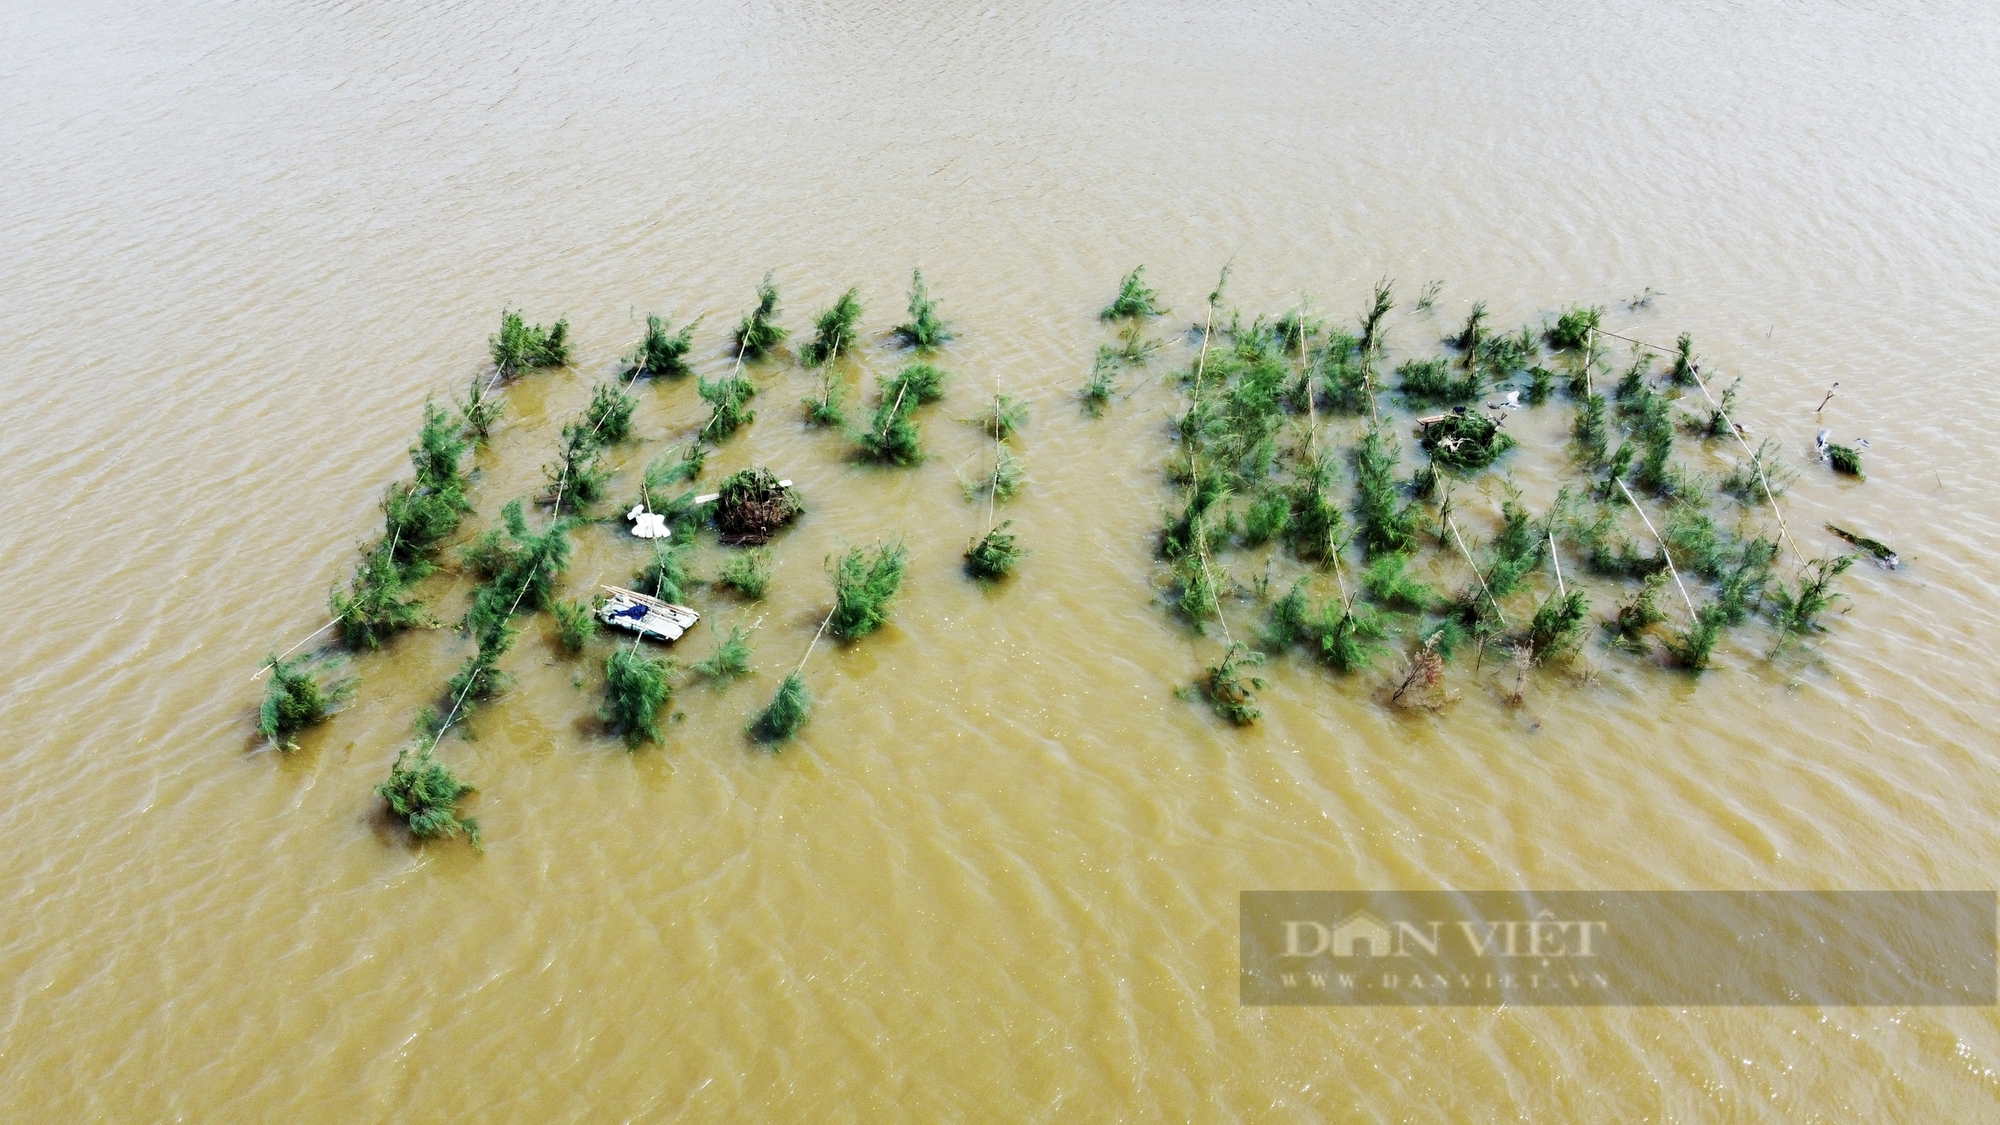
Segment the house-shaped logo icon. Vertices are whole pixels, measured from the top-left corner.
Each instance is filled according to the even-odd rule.
[[[1331,935],[1331,950],[1335,957],[1369,956],[1373,957],[1388,956],[1393,953],[1393,937],[1388,925],[1366,911],[1357,911],[1349,915],[1333,928]]]

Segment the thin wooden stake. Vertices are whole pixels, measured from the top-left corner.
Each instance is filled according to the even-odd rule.
[[[1691,619],[1697,616],[1695,608],[1675,567],[1668,547],[1643,510],[1622,480],[1617,480],[1619,487],[1654,537],[1659,545],[1675,582],[1681,593],[1689,611]]]
[[[1476,577],[1487,596],[1503,626],[1508,624],[1503,611],[1493,594],[1478,566],[1465,544],[1460,533],[1451,517],[1447,515],[1445,519],[1460,549],[1473,569]]]

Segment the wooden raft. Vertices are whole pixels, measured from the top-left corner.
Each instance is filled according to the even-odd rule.
[[[699,614],[691,608],[671,603],[619,587],[604,585],[603,589],[611,596],[598,612],[598,617],[605,624],[632,631],[643,637],[652,637],[669,642],[679,639],[685,632],[699,621]],[[645,611],[643,615],[633,614],[633,609],[642,607]]]

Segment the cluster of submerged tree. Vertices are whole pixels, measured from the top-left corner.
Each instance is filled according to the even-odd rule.
[[[1442,677],[1458,652],[1503,646],[1517,671],[1511,699],[1519,703],[1530,667],[1575,661],[1592,619],[1589,594],[1564,576],[1564,568],[1624,587],[1615,611],[1601,621],[1609,642],[1636,652],[1657,646],[1670,662],[1695,674],[1706,669],[1724,633],[1763,615],[1784,642],[1817,631],[1853,554],[1806,558],[1786,527],[1777,499],[1794,478],[1769,440],[1753,452],[1732,417],[1737,385],[1713,395],[1685,333],[1667,358],[1637,343],[1621,370],[1610,365],[1602,307],[1571,307],[1540,326],[1495,333],[1480,302],[1437,354],[1386,363],[1384,320],[1396,304],[1392,283],[1379,282],[1354,329],[1331,326],[1301,305],[1279,317],[1220,316],[1227,270],[1189,338],[1197,353],[1178,381],[1185,401],[1174,430],[1180,450],[1168,464],[1179,498],[1158,538],[1176,611],[1198,627],[1219,626],[1226,648],[1192,685],[1229,721],[1246,725],[1260,716],[1253,694],[1266,684],[1250,672],[1270,652],[1300,646],[1344,674],[1368,669],[1398,633],[1407,637],[1400,668],[1384,691],[1394,704],[1436,706],[1449,698]],[[1487,471],[1516,446],[1503,427],[1506,410],[1538,407],[1561,394],[1573,404],[1569,448],[1556,452],[1576,478],[1537,516],[1509,483],[1498,529],[1480,546],[1469,543],[1453,513],[1452,483]],[[1159,344],[1144,340],[1141,325],[1162,310],[1137,269],[1103,316],[1124,323],[1123,347],[1104,346],[1084,399],[1097,407],[1109,401],[1120,364],[1143,362]],[[1266,584],[1232,584],[1226,554],[1276,544],[1311,570],[1273,600]],[[1746,457],[1719,479],[1692,471],[1676,456],[1677,442],[1734,441]],[[1426,545],[1457,561],[1464,585],[1449,594],[1415,578],[1412,564]],[[1253,646],[1231,631],[1223,603],[1231,592],[1268,603]],[[1344,417],[1356,435],[1344,456],[1327,447],[1328,419]],[[1422,460],[1406,478],[1399,427],[1412,422]],[[1314,603],[1312,572],[1330,572],[1336,595]],[[1669,583],[1687,612],[1677,623],[1661,603]],[[1837,471],[1859,471],[1858,453],[1826,458]],[[1789,580],[1779,564],[1787,549],[1795,561]],[[1433,284],[1418,305],[1427,312],[1438,291]],[[1741,505],[1733,521],[1718,506]]]
[[[388,809],[420,838],[478,835],[478,822],[458,815],[458,802],[473,789],[435,754],[442,735],[511,682],[499,664],[515,643],[521,616],[546,610],[566,651],[582,653],[598,633],[601,598],[564,599],[560,590],[577,532],[612,481],[604,451],[632,438],[637,380],[693,378],[710,414],[691,439],[651,459],[638,483],[638,510],[665,530],[633,582],[657,600],[679,602],[697,585],[690,553],[698,532],[713,527],[722,543],[742,548],[721,564],[712,585],[753,601],[765,597],[771,581],[769,539],[805,510],[798,494],[763,467],[737,471],[706,496],[694,491],[710,449],[755,420],[755,388],[743,364],[773,352],[790,334],[777,322],[779,293],[767,275],[755,306],[731,333],[732,366],[716,381],[697,374],[688,358],[700,320],[676,327],[665,317],[648,316],[644,337],[624,359],[617,381],[597,385],[586,408],[564,425],[543,493],[506,504],[497,525],[458,549],[458,569],[479,581],[458,624],[475,648],[416,722],[416,742],[401,749],[378,791]],[[567,365],[572,360],[567,321],[535,326],[510,309],[489,341],[492,366],[474,378],[454,411],[428,403],[412,455],[414,478],[391,485],[381,503],[386,525],[345,584],[329,595],[341,648],[373,651],[403,630],[440,624],[424,606],[417,585],[440,568],[442,551],[472,510],[467,458],[502,417],[507,383],[535,369]],[[924,459],[917,409],[944,398],[948,375],[920,357],[878,382],[879,404],[865,423],[849,427],[834,363],[857,346],[862,304],[852,288],[816,318],[813,338],[798,351],[803,365],[827,370],[802,406],[808,424],[847,428],[859,457],[902,467]],[[821,635],[855,641],[885,624],[907,569],[907,553],[893,541],[828,559],[832,604],[798,664],[747,727],[750,736],[773,745],[791,738],[810,717],[812,702],[802,671]],[[646,655],[637,639],[606,654],[602,719],[631,746],[660,739],[659,720],[682,677],[698,677],[725,684],[752,671],[748,630],[733,626],[707,658],[689,664]],[[335,676],[330,648],[289,659],[274,656],[258,729],[280,750],[295,749],[297,732],[326,718],[354,688],[353,676]],[[994,471],[966,489],[1001,501],[1017,491],[1024,477],[1006,445],[1025,420],[1025,404],[1001,394],[974,420],[995,438]],[[989,507],[986,533],[967,545],[964,568],[976,581],[994,581],[1011,574],[1022,555],[1005,521],[994,525]],[[891,331],[904,346],[926,353],[953,337],[918,273],[912,276],[908,320]],[[540,531],[530,528],[528,500],[549,511]]]
[[[1385,694],[1396,705],[1440,706],[1447,666],[1463,652],[1501,645],[1512,655],[1517,702],[1532,666],[1574,661],[1592,620],[1590,596],[1563,571],[1626,587],[1603,626],[1610,643],[1641,652],[1655,644],[1676,666],[1702,671],[1726,631],[1765,616],[1783,641],[1818,630],[1852,554],[1808,559],[1792,540],[1777,501],[1791,479],[1768,442],[1752,452],[1730,415],[1737,387],[1713,396],[1684,333],[1668,359],[1638,344],[1621,371],[1610,366],[1602,307],[1571,307],[1545,324],[1497,334],[1479,303],[1438,354],[1387,365],[1384,323],[1396,300],[1384,281],[1352,330],[1332,326],[1301,304],[1282,316],[1220,319],[1223,283],[1186,339],[1193,354],[1175,379],[1184,401],[1168,470],[1180,496],[1157,539],[1175,610],[1199,628],[1220,627],[1224,651],[1188,688],[1237,725],[1257,720],[1255,667],[1271,652],[1300,646],[1343,674],[1369,669],[1399,633],[1408,640]],[[509,684],[501,665],[527,613],[548,612],[564,649],[582,654],[598,632],[598,600],[561,596],[574,534],[611,483],[603,452],[632,438],[637,380],[693,378],[709,415],[692,437],[652,458],[638,481],[637,507],[668,529],[633,580],[640,591],[676,603],[696,586],[689,549],[704,527],[735,546],[711,585],[755,601],[770,588],[769,538],[804,510],[800,498],[766,469],[745,469],[697,496],[709,449],[756,419],[745,362],[769,355],[788,337],[770,277],[729,338],[730,370],[712,382],[688,361],[699,323],[648,316],[644,337],[562,431],[542,494],[509,502],[496,525],[458,549],[458,568],[479,580],[458,626],[475,644],[377,790],[389,810],[423,838],[479,832],[457,809],[471,787],[435,755],[441,735]],[[438,624],[416,593],[471,510],[467,454],[502,418],[506,384],[528,372],[571,362],[567,322],[542,327],[509,310],[488,343],[492,361],[450,411],[426,402],[408,479],[383,497],[384,528],[330,604],[343,647],[374,650],[405,628]],[[918,409],[944,398],[948,375],[921,355],[878,381],[875,408],[851,424],[834,364],[860,344],[861,301],[851,288],[820,314],[797,359],[822,373],[801,406],[807,424],[845,428],[856,456],[893,466],[924,458]],[[1497,530],[1476,546],[1458,527],[1452,483],[1489,470],[1516,446],[1495,410],[1543,405],[1560,394],[1573,403],[1567,463],[1577,476],[1538,517],[1510,487]],[[883,625],[908,569],[902,545],[889,542],[827,560],[832,603],[799,662],[745,729],[773,745],[792,737],[812,714],[803,668],[823,634],[854,641]],[[660,738],[658,721],[683,677],[728,683],[752,671],[748,631],[733,626],[706,659],[688,664],[647,656],[636,639],[605,654],[603,721],[630,746]],[[1009,576],[1023,554],[993,505],[1016,494],[1026,477],[1009,444],[1026,422],[1026,403],[998,393],[971,420],[993,440],[991,469],[964,489],[988,501],[985,529],[965,550],[966,573],[983,582]],[[1151,364],[1165,345],[1144,330],[1162,311],[1140,268],[1127,275],[1102,318],[1120,326],[1119,344],[1102,346],[1079,400],[1093,417],[1115,402],[1120,370]],[[282,749],[353,690],[318,654],[273,658],[259,729]],[[1307,570],[1282,594],[1229,578],[1229,554],[1280,546]],[[926,353],[953,337],[918,273],[912,277],[908,320],[890,331],[902,346]],[[1678,442],[1737,441],[1747,457],[1719,480],[1690,471],[1675,455]],[[1419,580],[1412,565],[1426,545],[1463,563],[1464,585],[1450,594]],[[1224,608],[1246,599],[1266,606],[1246,631],[1258,645],[1237,640]],[[1406,478],[1399,428],[1412,421],[1422,459]],[[1328,448],[1327,433],[1344,416],[1355,440],[1343,456]],[[1670,583],[1687,611],[1678,623],[1661,603]],[[530,528],[527,500],[549,511],[540,531]],[[1719,503],[1740,504],[1733,528],[1717,520]],[[1333,578],[1334,596],[1313,599],[1318,574]],[[1779,576],[1783,550],[1796,557],[1794,578]],[[1624,513],[1636,514],[1646,539],[1628,532]],[[1828,462],[1858,472],[1858,453]]]

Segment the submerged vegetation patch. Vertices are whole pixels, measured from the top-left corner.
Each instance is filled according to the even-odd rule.
[[[1151,385],[1176,395],[1155,575],[1159,603],[1198,651],[1178,692],[1239,727],[1257,722],[1266,660],[1306,660],[1325,673],[1367,678],[1364,690],[1391,707],[1438,710],[1455,698],[1444,684],[1492,686],[1512,668],[1501,698],[1519,707],[1534,669],[1552,667],[1588,684],[1592,645],[1699,673],[1715,663],[1733,632],[1761,622],[1783,650],[1828,629],[1857,554],[1805,559],[1777,508],[1796,476],[1775,438],[1753,450],[1735,417],[1741,380],[1724,388],[1704,371],[1685,332],[1670,350],[1632,341],[1629,361],[1613,362],[1603,306],[1574,304],[1549,320],[1508,329],[1479,301],[1460,323],[1426,329],[1427,347],[1390,341],[1395,285],[1384,277],[1349,321],[1316,315],[1307,296],[1275,315],[1225,309],[1226,268],[1190,331],[1152,339],[1144,322],[1165,312],[1140,266],[1121,279],[1079,401],[1091,416]],[[458,625],[462,660],[376,793],[418,839],[479,834],[457,805],[472,789],[434,754],[445,731],[509,688],[508,658],[529,614],[546,610],[563,653],[601,652],[600,622],[631,626],[632,592],[611,587],[616,603],[565,587],[575,536],[618,520],[588,514],[617,478],[637,493],[630,579],[668,622],[691,600],[727,591],[755,602],[771,593],[774,535],[804,512],[795,490],[762,465],[730,472],[711,495],[697,495],[710,451],[756,418],[744,362],[785,342],[776,287],[766,274],[753,309],[729,332],[735,365],[715,378],[695,370],[701,317],[679,325],[655,314],[621,362],[622,380],[592,386],[588,403],[563,423],[543,489],[507,503],[491,526],[466,542],[459,528],[472,509],[469,455],[495,431],[511,377],[572,360],[567,321],[543,328],[508,310],[488,343],[493,363],[450,409],[426,402],[405,478],[382,493],[382,531],[328,597],[339,639],[348,649],[380,649],[404,629],[438,626],[417,590],[437,570],[476,582]],[[817,316],[799,360],[821,370],[804,406],[809,424],[842,426],[860,458],[905,467],[926,460],[919,411],[945,398],[952,375],[887,343],[928,351],[954,338],[919,270],[911,275],[907,321],[863,344],[859,292],[850,288]],[[803,656],[747,727],[752,738],[775,744],[796,736],[814,709],[804,669],[822,635],[855,642],[886,625],[911,563],[900,540],[826,558],[833,600]],[[605,656],[601,720],[631,746],[662,740],[660,721],[691,676],[720,687],[754,674],[749,637],[763,620],[717,632],[712,650],[693,664],[649,654],[643,634]],[[1013,576],[1025,554],[996,505],[1019,494],[1028,478],[1015,446],[1028,421],[1027,399],[997,392],[967,419],[992,445],[960,461],[961,488],[984,509],[962,556],[965,575],[983,584]],[[352,685],[289,651],[269,656],[257,731],[283,750],[333,711]],[[1524,444],[1572,475],[1545,509],[1531,509],[1506,476],[1502,456]],[[651,410],[706,407],[702,428],[633,470],[617,443],[657,440]],[[1508,418],[1565,396],[1563,441],[1525,423],[1506,434]],[[1824,430],[1814,452],[1836,471],[1860,476],[1860,447],[1830,443]],[[843,401],[852,377],[877,370],[872,406],[851,423]],[[1892,570],[1901,559],[1880,542],[1828,524],[1830,532]],[[745,546],[717,562],[712,591],[694,571],[718,545]],[[1721,442],[1743,453],[1725,473],[1700,471]],[[1401,435],[1413,422],[1417,455],[1407,467]],[[579,690],[593,664],[562,662]],[[1418,300],[1419,315],[1435,309],[1435,282]],[[527,519],[535,500],[547,505],[539,531]],[[665,380],[634,396],[638,378]]]
[[[566,319],[559,319],[549,328],[527,323],[519,313],[507,309],[503,312],[501,329],[489,339],[489,348],[493,364],[502,376],[511,377],[530,369],[565,365],[569,362],[571,353],[568,337],[569,326]]]
[[[874,632],[888,620],[890,606],[899,591],[907,569],[908,554],[900,542],[878,545],[872,552],[859,547],[852,548],[836,562],[829,560],[828,571],[833,584],[834,606],[827,625],[827,630],[840,640],[854,640]]]

